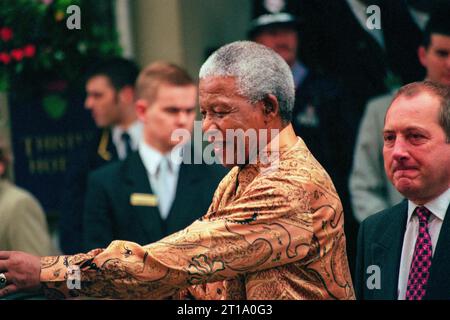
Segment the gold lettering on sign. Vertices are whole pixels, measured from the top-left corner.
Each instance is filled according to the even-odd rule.
[[[58,156],[60,157],[48,158],[44,158],[30,159],[28,160],[29,168],[29,172],[32,174],[36,174],[40,175],[45,174],[51,174],[62,173],[66,171],[67,167],[67,161],[65,156]]]
[[[93,138],[93,133],[89,132],[69,132],[71,133],[33,136],[27,136],[23,138],[23,145],[28,164],[28,170],[31,175],[41,175],[63,173],[67,170],[67,156],[72,151],[82,146]]]

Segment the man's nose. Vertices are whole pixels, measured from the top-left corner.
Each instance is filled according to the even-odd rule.
[[[85,103],[84,104],[86,109],[92,109],[93,107],[92,102],[92,98],[88,97],[85,99]]]
[[[206,133],[207,132],[213,130],[217,130],[217,127],[214,122],[209,116],[205,116],[202,120],[202,131]]]
[[[177,121],[179,126],[183,126],[183,127],[187,125],[190,119],[189,114],[186,112],[179,112],[178,114]]]
[[[224,137],[218,137],[221,133],[218,126],[215,121],[214,121],[208,117],[205,117],[202,121],[202,130],[205,136],[208,140],[210,143],[213,136],[215,137],[214,139],[224,140]]]
[[[408,158],[409,156],[408,146],[406,141],[402,138],[397,138],[395,142],[394,143],[392,154],[393,159],[397,161],[402,161]]]

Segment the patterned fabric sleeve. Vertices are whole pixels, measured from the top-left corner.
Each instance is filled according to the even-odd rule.
[[[70,256],[44,257],[41,261],[41,281],[48,297],[55,298],[86,296],[119,299],[163,299],[175,295],[179,290],[193,285],[238,277],[247,273],[272,268],[300,260],[308,254],[313,234],[311,216],[306,198],[312,193],[307,191],[305,183],[293,183],[286,178],[279,177],[275,183],[267,178],[257,179],[235,200],[222,207],[212,205],[207,216],[195,222],[187,228],[150,245],[145,246],[123,241],[114,241],[105,249],[97,249],[85,254]],[[82,280],[77,284],[77,278]],[[284,187],[278,188],[281,183]]]

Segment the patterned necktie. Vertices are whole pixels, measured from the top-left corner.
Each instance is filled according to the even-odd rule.
[[[129,134],[126,131],[122,133],[121,138],[124,143],[125,147],[126,155],[125,153],[125,158],[129,156],[132,152],[131,143],[131,138]]]
[[[431,214],[431,213],[426,207],[418,207],[414,210],[419,219],[419,232],[417,238],[413,257],[408,279],[406,295],[406,300],[422,300],[425,295],[428,278],[432,260],[432,244],[430,235],[428,231],[428,220]]]

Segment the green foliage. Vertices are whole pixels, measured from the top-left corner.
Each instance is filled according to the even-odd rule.
[[[0,0],[0,90],[6,90],[13,83],[25,79],[38,79],[49,74],[56,75],[61,79],[71,82],[79,78],[85,67],[93,57],[115,56],[120,54],[121,50],[118,44],[117,37],[111,22],[112,18],[108,20],[107,7],[113,5],[108,1],[68,0]],[[71,15],[65,12],[70,5],[76,5],[80,7],[81,15],[81,29],[67,29],[66,20]]]
[[[51,94],[46,96],[43,100],[43,107],[44,109],[51,118],[56,120],[62,117],[64,114],[67,108],[67,104],[66,100],[55,94]]]

